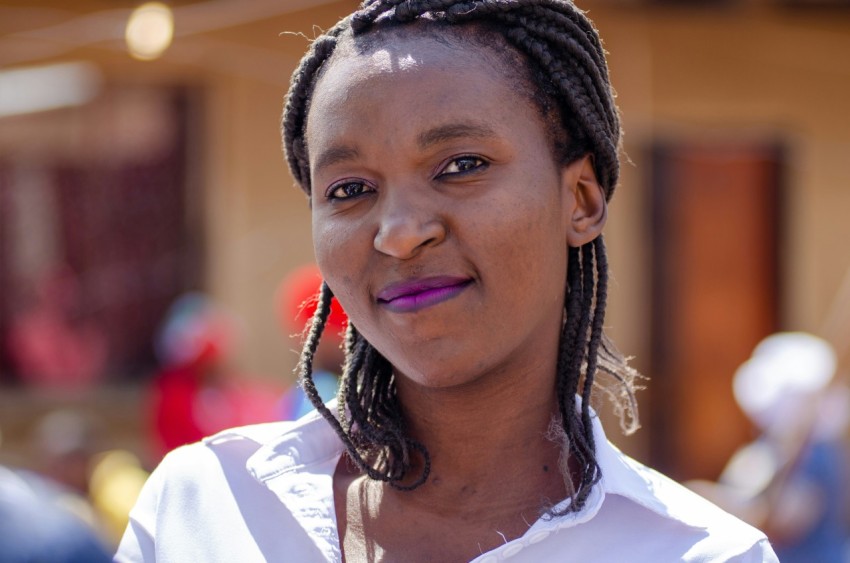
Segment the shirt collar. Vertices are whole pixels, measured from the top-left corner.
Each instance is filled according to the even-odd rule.
[[[582,510],[559,517],[543,517],[533,524],[526,535],[553,531],[585,522],[594,517],[609,494],[622,496],[660,515],[697,527],[692,515],[676,500],[681,494],[678,485],[649,468],[631,459],[609,442],[596,413],[591,410],[591,421],[596,447],[596,456],[601,475],[600,481],[592,490]],[[286,432],[259,449],[247,462],[247,468],[253,476],[283,496],[281,484],[274,485],[270,482],[288,474],[312,474],[330,469],[330,474],[322,477],[332,479],[333,471],[344,448],[338,437],[323,417],[314,411],[287,428]],[[554,506],[555,512],[568,506],[569,498]],[[336,400],[328,404],[332,413],[336,408]],[[291,489],[289,494],[303,494],[303,490]],[[297,505],[304,505],[303,497]]]
[[[691,510],[686,509],[690,504],[681,502],[682,488],[679,484],[625,455],[607,439],[595,412],[592,417],[593,430],[596,446],[596,456],[601,472],[600,487],[604,495],[612,494],[624,497],[660,515],[680,522],[692,527],[701,528],[705,527]]]
[[[259,448],[246,462],[247,470],[278,497],[328,561],[341,561],[341,556],[333,495],[333,475],[344,446],[325,420],[315,410],[293,424],[281,435]]]
[[[338,458],[344,450],[344,446],[325,419],[317,411],[313,411],[286,428],[285,432],[266,443],[247,460],[247,469],[257,480],[264,482],[286,473],[293,473],[315,464]],[[327,405],[333,413],[336,407],[335,400]]]

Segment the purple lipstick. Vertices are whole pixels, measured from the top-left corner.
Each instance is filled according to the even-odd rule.
[[[401,313],[417,311],[448,300],[458,295],[473,283],[471,279],[467,278],[448,276],[434,277],[407,281],[388,285],[377,294],[377,302],[391,311]]]

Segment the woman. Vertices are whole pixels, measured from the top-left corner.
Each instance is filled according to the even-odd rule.
[[[315,41],[294,76],[284,115],[284,142],[294,178],[310,197],[315,253],[325,281],[302,359],[302,383],[318,411],[293,425],[275,424],[226,432],[172,454],[154,474],[136,510],[117,558],[124,560],[442,561],[772,561],[776,559],[764,535],[625,456],[608,443],[589,404],[598,366],[621,385],[608,391],[631,403],[630,372],[602,335],[608,269],[601,234],[618,174],[619,125],[602,48],[594,27],[575,6],[563,0],[415,1],[373,0]],[[346,361],[337,412],[321,403],[311,379],[312,361],[334,294],[348,314]]]

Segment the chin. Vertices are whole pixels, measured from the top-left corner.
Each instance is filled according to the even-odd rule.
[[[433,356],[415,364],[408,360],[403,367],[397,367],[394,363],[394,370],[398,385],[407,385],[424,390],[442,391],[453,390],[458,390],[473,384],[481,378],[481,373],[468,367],[456,366],[452,362],[444,360],[435,361]]]

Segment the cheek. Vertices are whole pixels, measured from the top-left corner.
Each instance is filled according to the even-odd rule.
[[[324,278],[335,292],[339,289],[339,283],[340,277],[345,275],[344,271],[349,262],[340,258],[349,251],[346,241],[350,239],[350,233],[343,223],[331,221],[316,217],[314,213],[312,228],[314,251],[318,266]]]
[[[532,222],[524,219],[510,225],[511,235],[492,239],[494,258],[510,266],[502,269],[506,279],[518,285],[516,291],[524,293],[533,287],[535,291],[545,290],[553,285],[559,285],[560,278],[565,275],[566,247],[557,224],[549,219],[548,215],[537,213]]]
[[[548,295],[547,301],[562,294],[566,273],[566,234],[561,216],[559,192],[550,182],[526,182],[522,187],[522,194],[498,202],[489,216],[489,223],[481,229],[481,240],[486,242],[490,259],[499,266],[489,271],[498,272],[503,278],[505,289],[516,293],[516,301],[522,301],[530,289]]]
[[[515,258],[524,264],[536,263],[548,249],[565,247],[566,235],[561,215],[561,203],[557,187],[548,176],[541,178],[531,174],[518,174],[511,178],[510,189],[501,190],[499,199],[488,202],[486,214],[477,224],[482,231],[488,232],[487,236],[493,244],[503,248],[505,252],[516,252]]]
[[[319,217],[314,212],[312,226],[313,244],[316,261],[324,279],[353,321],[359,316],[358,311],[363,307],[355,298],[354,289],[360,287],[356,280],[362,279],[359,273],[364,270],[371,244],[359,229],[349,222]]]

